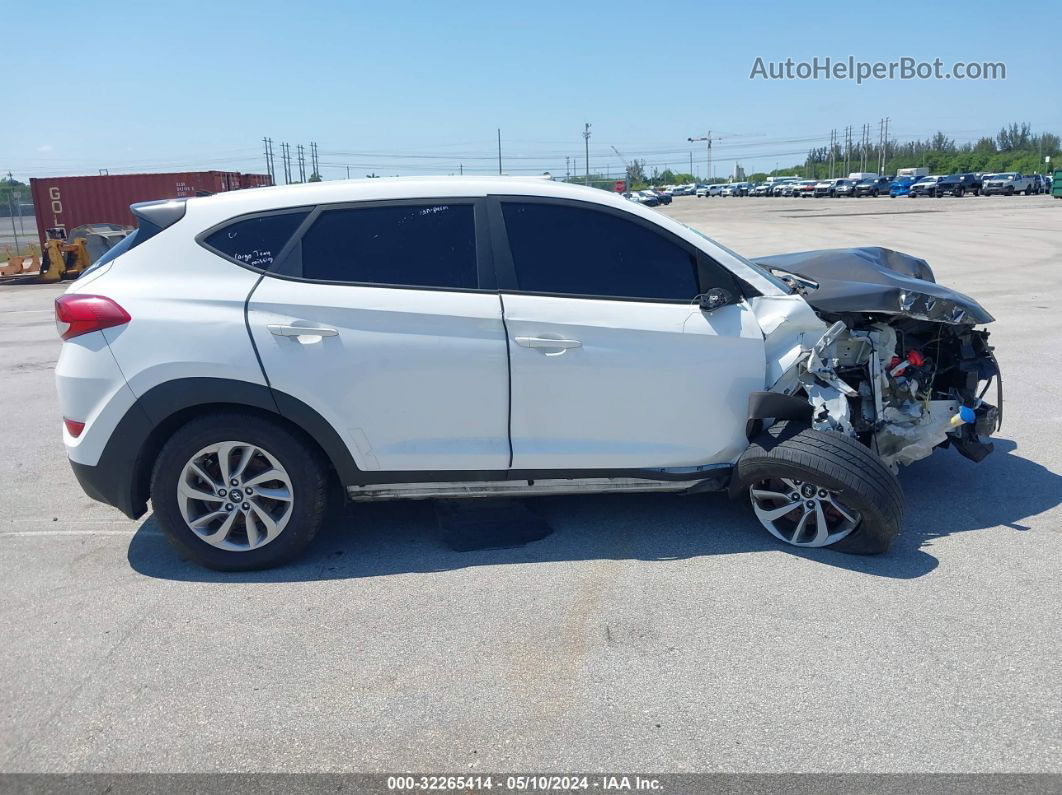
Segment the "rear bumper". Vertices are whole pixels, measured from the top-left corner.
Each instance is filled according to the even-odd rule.
[[[130,407],[109,437],[96,464],[86,464],[70,459],[70,464],[81,487],[90,498],[115,507],[131,519],[137,519],[147,511],[146,473],[140,465],[139,456],[144,448],[144,444],[154,426],[141,405],[137,403]]]
[[[90,466],[70,460],[70,464],[79,483],[86,495],[95,500],[114,507],[131,519],[137,519],[147,511],[146,502],[142,500],[137,504],[133,494],[134,479],[132,469],[122,471],[108,468],[102,465]]]

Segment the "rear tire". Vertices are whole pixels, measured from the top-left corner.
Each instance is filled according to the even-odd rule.
[[[874,453],[856,440],[837,432],[817,431],[795,422],[778,422],[749,444],[735,468],[730,494],[749,494],[758,517],[767,531],[786,543],[804,547],[827,547],[852,554],[878,554],[886,551],[901,530],[904,508],[902,489],[897,479]],[[786,505],[792,505],[791,512],[778,512]],[[772,512],[777,515],[774,520],[764,521]],[[820,533],[819,521],[826,530]]]
[[[187,558],[207,568],[225,571],[266,569],[289,562],[300,555],[319,531],[329,507],[328,472],[320,452],[280,424],[256,415],[218,412],[193,419],[174,433],[160,451],[151,478],[151,500],[158,522],[170,542]]]

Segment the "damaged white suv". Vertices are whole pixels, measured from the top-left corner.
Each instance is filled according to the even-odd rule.
[[[56,321],[65,343],[56,370],[68,455],[85,492],[136,519],[152,505],[161,528],[185,555],[211,568],[246,569],[277,565],[298,556],[321,526],[331,493],[358,500],[609,492],[726,490],[751,502],[754,514],[773,536],[788,544],[869,553],[885,551],[902,526],[902,498],[896,468],[949,445],[975,461],[987,454],[1000,412],[981,399],[999,371],[981,325],[993,319],[972,299],[936,284],[925,261],[881,248],[787,254],[751,262],[674,220],[599,190],[533,179],[498,177],[348,181],[250,190],[133,206],[140,227],[56,301]]]

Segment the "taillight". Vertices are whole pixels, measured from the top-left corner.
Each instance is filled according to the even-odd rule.
[[[125,324],[131,321],[131,317],[121,306],[111,299],[104,296],[73,294],[59,297],[55,301],[55,318],[57,330],[61,338],[65,340],[87,333]]]
[[[84,429],[85,425],[85,422],[80,422],[66,418],[64,418],[65,427],[72,437],[78,438]]]

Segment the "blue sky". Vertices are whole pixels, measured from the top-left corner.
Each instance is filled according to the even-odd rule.
[[[318,143],[323,176],[402,173],[496,172],[496,128],[502,128],[503,166],[509,173],[564,173],[566,154],[583,170],[583,122],[592,122],[591,166],[619,174],[623,164],[610,147],[654,165],[689,168],[690,136],[713,130],[716,176],[728,174],[737,158],[749,172],[802,161],[807,148],[827,143],[830,129],[869,122],[876,139],[879,119],[889,115],[897,138],[925,137],[939,129],[961,141],[996,132],[1003,122],[1029,121],[1035,129],[1062,133],[1062,55],[1056,41],[1062,26],[1062,4],[1056,0],[1017,2],[756,2],[449,3],[371,2],[94,2],[9,3],[2,20],[27,46],[10,49],[0,139],[0,170],[22,178],[44,174],[219,169],[263,171],[262,138],[274,139],[279,170],[279,142]],[[769,60],[849,57],[869,61],[901,58],[1005,62],[1008,79],[1001,81],[770,81],[748,79],[757,55]],[[697,174],[705,173],[705,150],[692,147]]]

